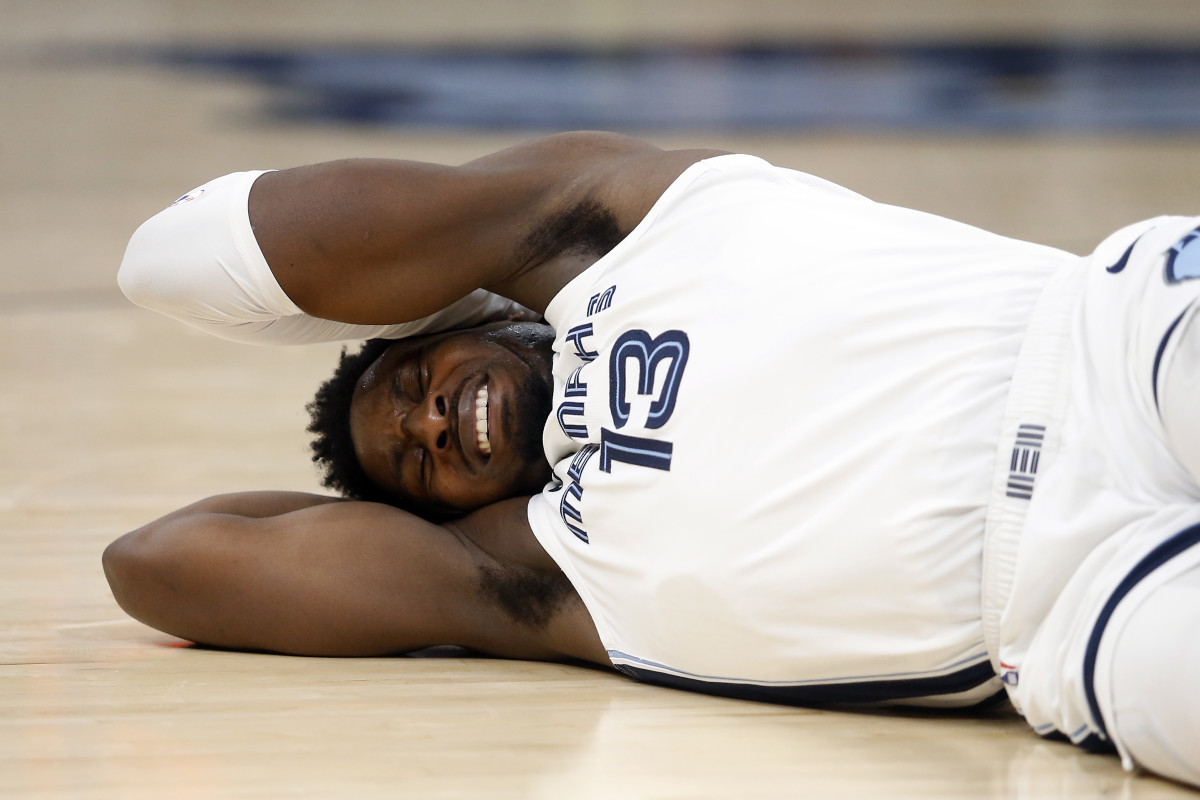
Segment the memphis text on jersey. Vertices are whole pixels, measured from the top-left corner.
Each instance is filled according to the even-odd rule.
[[[653,332],[635,327],[618,334],[603,358],[593,347],[594,329],[591,321],[570,328],[563,339],[579,363],[569,376],[554,415],[563,434],[580,444],[567,470],[567,480],[551,489],[560,493],[559,514],[566,527],[583,543],[590,541],[580,503],[584,494],[584,470],[593,462],[600,473],[609,474],[615,469],[646,469],[670,471],[674,452],[673,443],[656,435],[674,413],[690,351],[688,335],[680,330]],[[590,387],[608,384],[607,410],[599,424],[585,416]],[[612,305],[617,287],[613,286],[589,299],[587,318],[603,312]],[[633,413],[637,399],[646,410],[644,414]],[[600,373],[608,380],[594,379]]]

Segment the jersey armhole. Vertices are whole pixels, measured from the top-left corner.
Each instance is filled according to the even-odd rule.
[[[541,493],[531,497],[526,509],[530,527],[536,539],[566,576],[581,599],[594,625],[609,658],[615,650],[615,640],[612,635],[612,629],[600,606],[590,591],[590,587],[580,578],[571,558],[558,538],[556,527],[560,524],[553,512],[553,489],[548,485]]]

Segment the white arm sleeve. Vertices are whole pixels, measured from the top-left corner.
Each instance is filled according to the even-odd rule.
[[[358,325],[321,319],[305,314],[283,291],[270,269],[253,234],[248,215],[248,198],[253,181],[265,171],[227,174],[195,189],[141,225],[131,238],[118,274],[118,282],[125,295],[137,305],[159,312],[223,338],[246,343],[288,345],[372,338],[400,338],[417,334],[464,327],[507,316],[536,319],[537,315],[517,303],[480,289],[435,314],[411,322],[387,325]]]

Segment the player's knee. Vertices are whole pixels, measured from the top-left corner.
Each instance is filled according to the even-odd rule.
[[[1109,732],[1138,766],[1167,777],[1200,786],[1200,694],[1197,690],[1195,676],[1200,673],[1200,639],[1195,635],[1200,628],[1200,569],[1194,569],[1155,589],[1136,609],[1118,632],[1113,644],[1110,690],[1102,705]]]
[[[1159,407],[1168,445],[1175,457],[1190,473],[1195,480],[1200,483],[1200,394],[1200,324],[1194,314],[1175,335],[1177,340],[1169,362],[1164,365],[1159,384]]]

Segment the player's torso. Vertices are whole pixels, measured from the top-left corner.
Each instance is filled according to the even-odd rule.
[[[557,329],[554,410],[544,440],[557,480],[529,507],[533,530],[579,590],[615,664],[691,678],[794,684],[962,671],[984,660],[979,627],[979,562],[984,509],[1007,382],[1030,308],[1049,270],[1066,255],[921,214],[881,205],[748,157],[733,156],[702,163],[686,172],[634,233],[557,295],[546,315]]]

